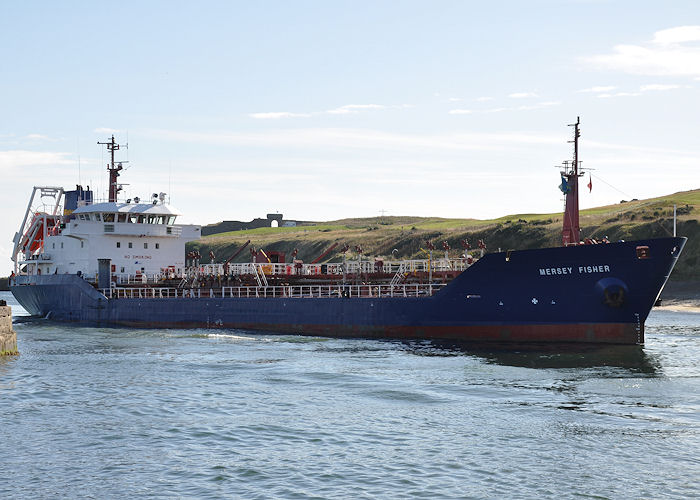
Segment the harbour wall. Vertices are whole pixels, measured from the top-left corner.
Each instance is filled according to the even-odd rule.
[[[4,300],[0,300],[0,355],[14,355],[18,354],[16,333],[12,327],[12,316],[11,309]]]

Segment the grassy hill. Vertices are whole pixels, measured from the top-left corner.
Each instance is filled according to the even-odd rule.
[[[335,242],[347,243],[352,249],[356,245],[362,245],[364,255],[401,258],[425,258],[425,240],[430,240],[441,250],[443,241],[447,241],[453,249],[451,253],[456,256],[461,250],[459,242],[466,238],[475,248],[478,238],[485,241],[489,251],[512,249],[527,249],[560,245],[562,213],[549,214],[516,214],[489,220],[418,217],[380,217],[318,222],[296,227],[266,228],[212,234],[188,245],[188,250],[199,250],[206,264],[210,250],[214,252],[218,262],[225,260],[249,239],[255,248],[290,253],[298,248],[298,257],[309,263]],[[700,280],[700,189],[652,199],[630,201],[581,211],[582,237],[602,238],[606,236],[612,241],[668,236],[673,234],[673,204],[678,206],[678,235],[687,236],[689,240],[673,274],[674,280]],[[250,257],[247,250],[237,257],[236,262],[248,261]],[[338,262],[341,257],[336,254],[325,260]]]

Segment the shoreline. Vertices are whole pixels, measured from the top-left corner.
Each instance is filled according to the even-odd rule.
[[[655,306],[652,310],[656,310],[700,314],[700,300],[676,300],[671,299],[664,301],[659,306]]]
[[[679,312],[700,313],[700,281],[669,281],[664,288],[660,297],[661,303],[656,309]]]

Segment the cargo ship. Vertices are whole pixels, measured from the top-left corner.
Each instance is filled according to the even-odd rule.
[[[23,221],[13,240],[14,272],[9,286],[16,299],[30,314],[52,320],[105,325],[142,327],[243,329],[287,334],[400,339],[433,339],[466,342],[643,344],[645,320],[662,290],[687,240],[680,237],[614,242],[580,239],[578,185],[582,173],[578,158],[579,120],[574,126],[574,157],[562,166],[560,188],[566,197],[561,247],[487,252],[483,244],[473,251],[465,240],[461,256],[451,259],[446,245],[444,257],[434,258],[432,244],[429,259],[395,261],[369,260],[358,246],[348,259],[349,245],[341,246],[342,263],[305,262],[278,252],[250,249],[250,262],[232,263],[245,246],[224,262],[204,264],[198,252],[186,252],[185,243],[201,238],[201,226],[177,224],[178,211],[167,203],[166,193],[155,193],[148,199],[118,199],[122,185],[117,181],[124,164],[114,159],[120,147],[113,137],[104,143],[110,154],[108,199],[96,201],[90,188],[34,187]]]

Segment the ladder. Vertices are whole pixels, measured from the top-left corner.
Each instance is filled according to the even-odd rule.
[[[268,283],[264,272],[261,264],[255,264],[254,266],[255,272],[256,282],[257,280],[258,287],[267,287]]]
[[[390,283],[391,287],[399,284],[405,278],[406,264],[405,262],[401,262],[401,263],[397,272],[392,279]]]

